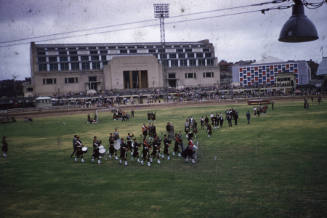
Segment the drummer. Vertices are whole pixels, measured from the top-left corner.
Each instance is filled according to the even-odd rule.
[[[96,136],[94,136],[93,141],[93,149],[92,160],[90,161],[94,162],[95,160],[96,159],[97,159],[99,164],[100,164],[100,160],[99,156],[100,158],[99,148],[100,144],[99,146],[99,141],[98,141]]]
[[[137,162],[140,162],[139,154],[138,149],[140,147],[140,143],[137,143],[137,141],[135,137],[133,140],[134,149],[133,147],[133,158],[135,158],[136,159],[137,157]]]
[[[81,159],[82,164],[84,161],[83,156],[84,152],[82,150],[83,145],[79,137],[80,136],[76,136],[76,147],[75,158],[75,162],[77,162],[78,158],[82,158]]]
[[[150,168],[151,164],[149,160],[150,145],[147,140],[146,137],[143,141],[143,151],[142,149],[143,159],[141,161],[142,166],[146,160],[147,162],[147,164]]]
[[[124,165],[126,166],[128,165],[127,158],[126,159],[128,147],[126,143],[124,142],[124,138],[121,138],[120,153],[120,163],[121,165],[124,160]]]

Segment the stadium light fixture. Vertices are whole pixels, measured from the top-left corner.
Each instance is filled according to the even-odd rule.
[[[292,7],[292,15],[284,25],[280,33],[279,40],[279,41],[284,42],[294,43],[301,42],[313,41],[319,39],[318,34],[316,29],[314,25],[307,17],[304,13],[304,6],[302,0],[293,0],[295,4]]]

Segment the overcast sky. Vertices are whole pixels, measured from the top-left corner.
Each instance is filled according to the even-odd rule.
[[[165,20],[166,41],[196,41],[207,39],[214,44],[218,61],[222,60],[233,61],[254,59],[259,60],[266,56],[272,56],[284,60],[307,60],[311,59],[320,62],[322,56],[321,47],[325,50],[324,57],[327,53],[327,3],[315,10],[305,9],[305,13],[318,29],[319,39],[313,42],[299,43],[284,43],[277,41],[282,26],[291,15],[291,9],[269,11],[264,14],[258,12],[231,16],[215,17],[220,15],[262,9],[276,6],[276,4],[265,5],[260,7],[252,7],[179,17],[177,16],[200,12],[270,1],[268,0],[168,0],[164,1],[150,0],[22,0],[0,0],[0,42],[77,30],[121,24],[154,19],[153,10],[153,3],[170,3],[170,18]],[[27,42],[21,45],[2,47],[11,44],[7,43],[0,43],[0,79],[11,79],[16,75],[18,80],[30,76],[30,41],[36,41],[36,43],[95,43],[140,42],[160,42],[159,20],[155,21],[145,22],[132,25],[110,27],[96,30],[76,33],[72,35],[105,32],[91,35],[86,35],[63,39],[58,39],[49,41],[37,42],[39,40],[49,39],[49,37],[27,40],[15,43]],[[193,21],[188,20],[211,16],[211,18]],[[69,35],[56,35],[56,37],[73,36]],[[322,0],[307,0],[311,2],[319,2]],[[283,5],[290,5],[292,1],[283,3]],[[148,28],[144,25],[153,25]],[[116,31],[123,28],[129,29]]]

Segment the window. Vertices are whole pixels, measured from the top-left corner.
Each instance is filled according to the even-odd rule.
[[[180,66],[187,66],[187,60],[180,60]]]
[[[47,71],[47,64],[39,64],[39,71]]]
[[[46,85],[56,84],[56,78],[47,78],[43,79],[43,84]]]
[[[185,58],[185,53],[179,53],[178,56],[180,58]]]
[[[107,50],[100,50],[100,54],[107,54]]]
[[[160,58],[162,59],[166,59],[167,58],[167,54],[160,54]]]
[[[194,53],[188,53],[187,56],[188,54],[188,58],[194,58]]]
[[[66,56],[61,56],[60,59],[61,62],[67,62],[68,61],[68,57]]]
[[[213,59],[207,59],[207,66],[213,66]]]
[[[38,57],[38,61],[39,63],[46,62],[46,57]]]
[[[99,60],[99,56],[91,56],[91,60],[94,61],[95,60]]]
[[[90,54],[98,54],[98,51],[97,50],[94,50],[90,51]]]
[[[169,53],[169,57],[173,59],[177,58],[176,57],[176,54],[175,53],[171,53],[170,55]]]
[[[205,53],[205,57],[209,57],[210,58],[212,56],[211,53]]]
[[[78,56],[71,56],[70,59],[70,61],[78,61]]]
[[[56,63],[50,63],[50,71],[58,71],[58,64]]]
[[[95,70],[100,69],[100,62],[92,62],[92,69]]]
[[[183,51],[183,49],[177,49],[178,54],[179,53],[182,53]]]
[[[205,59],[198,59],[198,65],[201,66],[205,66]]]
[[[67,55],[67,53],[64,49],[64,51],[59,51],[59,55]]]
[[[196,66],[196,60],[195,59],[191,59],[190,62],[190,66]]]
[[[72,62],[71,65],[71,70],[79,70],[79,63],[77,62]]]
[[[132,49],[131,48],[130,53],[137,53],[137,50],[136,49]]]
[[[68,77],[70,78],[65,78],[65,83],[67,84],[78,83],[78,78],[76,77]]]
[[[168,76],[169,79],[175,79],[176,77],[176,73],[169,73]]]
[[[212,72],[204,72],[203,74],[203,78],[213,78],[214,77],[214,73]]]
[[[156,53],[156,50],[154,49],[149,49],[149,53]]]
[[[89,62],[82,62],[82,70],[89,70],[90,69],[90,65]]]
[[[75,49],[74,51],[70,50],[69,53],[71,55],[77,55],[77,51]]]
[[[43,49],[37,49],[38,56],[39,55],[45,55],[45,50]]]
[[[185,73],[185,78],[187,79],[191,79],[191,78],[195,79],[196,77],[196,73]]]
[[[90,76],[89,78],[89,82],[96,82],[97,81],[97,77],[95,76]]]
[[[61,71],[65,71],[69,70],[69,64],[67,63],[61,63],[60,66],[61,67]]]
[[[171,60],[171,66],[173,67],[177,67],[178,65],[178,60]]]
[[[123,49],[119,51],[121,52],[119,53],[123,54],[127,54],[127,50],[125,49]]]
[[[52,63],[50,62],[54,63],[52,62],[57,62],[57,56],[49,56],[49,62]]]
[[[81,56],[81,60],[84,61],[88,61],[89,59],[89,57],[87,56]]]
[[[198,58],[202,58],[203,57],[203,53],[196,53],[196,57]]]

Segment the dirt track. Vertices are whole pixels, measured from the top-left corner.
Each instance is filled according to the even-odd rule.
[[[133,105],[123,105],[115,106],[124,110],[129,111],[133,109],[135,110],[152,109],[158,109],[176,107],[180,108],[181,107],[200,107],[206,105],[229,105],[242,104],[246,104],[248,99],[229,99],[227,100],[223,100],[219,102],[215,101],[190,102],[174,103],[147,104]],[[28,111],[21,113],[17,112],[8,114],[10,117],[13,116],[18,119],[22,119],[25,117],[35,118],[40,117],[45,117],[64,116],[76,114],[83,114],[94,113],[98,109],[109,109],[107,108],[94,108],[84,109],[80,109],[68,110],[67,109],[48,111]],[[278,97],[270,99],[276,102],[295,101],[303,101],[302,99],[303,97]]]

